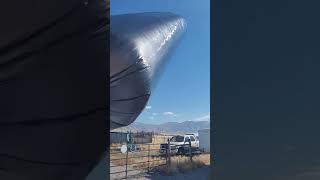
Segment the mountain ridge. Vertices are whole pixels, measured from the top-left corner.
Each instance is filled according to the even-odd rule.
[[[159,124],[151,124],[139,122],[135,122],[133,123],[128,126],[120,128],[113,130],[113,132],[125,132],[129,131],[134,132],[142,132],[140,131],[148,132],[152,132],[166,134],[179,134],[192,133],[196,133],[201,129],[209,129],[210,127],[210,121],[185,121],[181,122],[167,122]]]

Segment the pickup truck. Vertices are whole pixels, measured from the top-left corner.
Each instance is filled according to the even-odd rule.
[[[178,135],[174,136],[168,141],[170,141],[171,151],[169,151],[173,154],[178,154],[182,155],[188,152],[189,148],[189,140],[190,138],[191,146],[191,150],[193,151],[199,148],[199,142],[197,138],[194,134],[186,134],[184,135]],[[166,143],[160,145],[160,152],[161,154],[165,154],[166,153],[168,148],[168,144]]]

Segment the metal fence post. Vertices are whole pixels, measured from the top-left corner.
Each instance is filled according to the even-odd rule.
[[[128,149],[128,145],[127,147],[126,160],[126,179],[128,176],[127,177],[128,171],[128,167],[127,169],[128,161],[128,151],[129,153]]]
[[[170,166],[171,162],[171,147],[169,137],[167,141],[168,141],[168,151],[167,149],[168,157],[168,163]]]
[[[189,140],[189,152],[190,160],[192,163],[192,157],[191,144],[191,140],[189,138],[188,142]]]
[[[149,164],[150,160],[150,144],[148,144],[148,172],[150,172],[150,162]]]

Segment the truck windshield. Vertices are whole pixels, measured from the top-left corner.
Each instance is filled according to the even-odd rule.
[[[172,142],[183,142],[184,140],[184,136],[174,136],[169,140]]]

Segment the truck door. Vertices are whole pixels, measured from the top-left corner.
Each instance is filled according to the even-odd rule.
[[[185,140],[184,145],[185,143],[185,148],[188,148],[189,146],[189,141],[190,137],[189,136],[185,136]],[[192,147],[192,142],[191,145]]]
[[[194,137],[195,136],[190,136],[191,142],[191,146],[193,147],[197,147],[198,146],[196,141]]]

